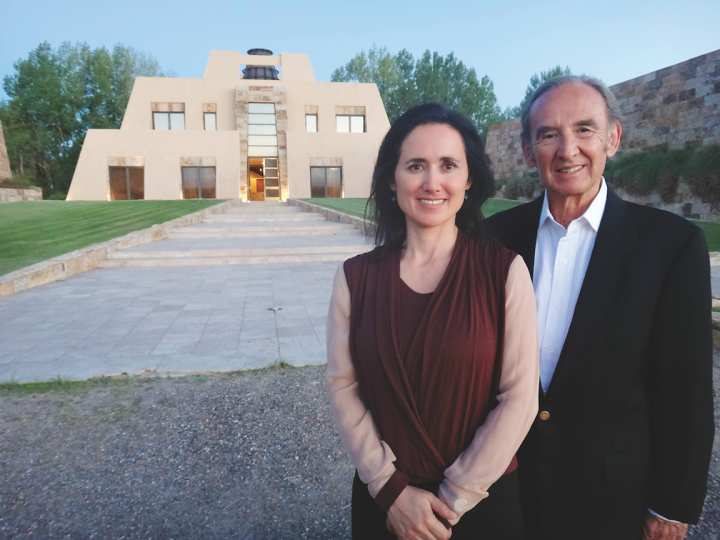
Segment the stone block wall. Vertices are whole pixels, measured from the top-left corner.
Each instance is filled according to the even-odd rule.
[[[610,87],[618,100],[624,115],[621,151],[645,150],[665,143],[671,148],[682,148],[687,145],[700,146],[720,142],[720,50],[710,53]]]
[[[515,118],[493,126],[488,131],[485,150],[491,160],[496,178],[511,178],[523,176],[527,172],[531,170],[525,163],[521,146],[521,123],[520,118]]]
[[[720,50],[662,69],[609,87],[618,99],[624,116],[620,152],[639,151],[666,144],[671,148],[720,144]],[[490,156],[497,178],[510,178],[523,176],[528,170],[523,158],[520,142],[521,125],[519,117],[493,126],[488,131],[486,151]]]
[[[2,128],[2,124],[0,122],[0,181],[12,179],[10,164],[5,142],[4,135]]]
[[[0,204],[25,201],[42,201],[42,189],[40,188],[25,189],[7,188],[0,188]]]

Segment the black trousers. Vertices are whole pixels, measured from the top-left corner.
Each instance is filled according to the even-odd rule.
[[[523,520],[520,505],[517,472],[515,471],[500,478],[489,490],[489,496],[464,515],[457,525],[453,527],[452,540],[523,540]],[[362,482],[356,472],[352,489],[352,540],[396,540],[395,536],[386,529],[386,514],[376,503],[368,491],[367,485]],[[431,485],[425,484],[416,487],[429,490],[437,496],[438,484]]]

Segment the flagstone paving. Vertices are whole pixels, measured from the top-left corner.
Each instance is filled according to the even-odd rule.
[[[0,298],[0,382],[87,378],[93,376],[150,371],[227,371],[265,367],[281,361],[298,366],[325,363],[325,323],[334,272],[344,259],[369,249],[360,231],[334,222],[318,221],[317,215],[278,203],[250,203],[201,225],[178,228],[169,239],[116,252],[98,269],[8,297]],[[247,230],[251,236],[227,236],[227,229]],[[195,231],[210,231],[207,236],[197,237]],[[253,216],[255,221],[236,221]],[[289,214],[293,220],[281,220]]]

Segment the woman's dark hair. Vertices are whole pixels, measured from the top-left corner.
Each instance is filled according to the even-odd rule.
[[[406,219],[397,202],[392,200],[395,194],[389,186],[395,182],[395,173],[400,156],[403,142],[414,129],[422,125],[435,124],[447,125],[455,129],[463,139],[471,184],[465,201],[456,216],[456,224],[461,231],[487,241],[492,241],[481,211],[482,206],[495,191],[493,174],[481,140],[474,126],[465,116],[439,104],[429,103],[412,108],[395,121],[384,138],[379,150],[373,174],[370,197],[366,206],[366,216],[370,213],[373,224],[366,232],[370,237],[374,236],[376,246],[383,246],[385,252],[403,248],[406,238]],[[371,211],[371,200],[375,205]]]

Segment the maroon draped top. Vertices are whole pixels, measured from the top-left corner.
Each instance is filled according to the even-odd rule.
[[[463,233],[459,233],[449,265],[435,291],[427,295],[415,293],[400,280],[400,252],[394,252],[382,257],[378,249],[350,259],[343,264],[351,297],[350,328],[350,351],[362,399],[372,415],[381,438],[387,442],[396,457],[395,466],[415,484],[443,481],[444,472],[471,443],[476,431],[496,404],[502,363],[506,278],[515,254],[501,247],[482,242]],[[514,457],[507,473],[517,467]]]

